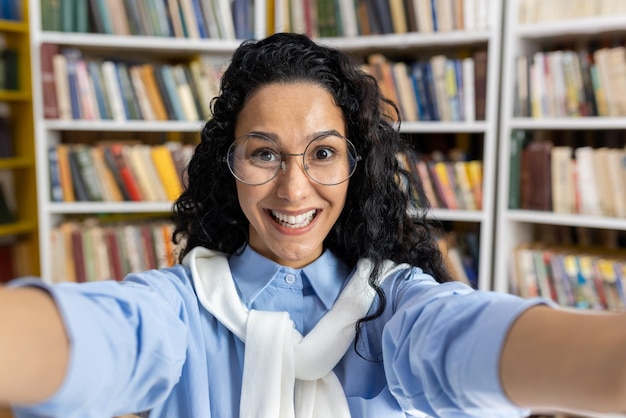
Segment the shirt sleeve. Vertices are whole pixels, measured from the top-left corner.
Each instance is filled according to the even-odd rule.
[[[539,299],[527,300],[508,294],[474,290],[458,282],[439,284],[418,269],[413,269],[392,289],[395,312],[383,329],[383,358],[389,389],[405,412],[424,412],[437,417],[521,417],[529,415],[529,411],[516,407],[504,393],[499,380],[499,359],[504,340],[511,325],[520,314],[530,307],[540,303],[550,304],[550,301]]]
[[[70,359],[65,378],[59,390],[46,402],[36,405],[22,405],[13,407],[16,417],[108,417],[129,413],[144,411],[165,398],[179,379],[185,357],[188,336],[180,294],[185,286],[174,278],[182,274],[183,268],[164,271],[152,271],[131,276],[121,283],[110,281],[79,284],[73,283],[49,285],[34,279],[13,282],[10,286],[37,286],[49,292],[57,305],[65,325],[70,344]]]

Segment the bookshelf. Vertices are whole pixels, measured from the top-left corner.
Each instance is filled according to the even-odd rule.
[[[524,279],[537,280],[540,293],[542,279],[520,273],[520,247],[527,243],[545,253],[576,256],[579,274],[578,290],[583,293],[597,285],[609,296],[605,275],[594,261],[589,268],[584,256],[596,255],[588,245],[600,248],[598,257],[615,259],[614,274],[619,274],[618,268],[624,256],[626,223],[626,215],[620,207],[626,199],[626,174],[608,175],[602,173],[612,164],[598,157],[600,149],[613,149],[623,160],[625,153],[626,113],[622,112],[619,103],[613,103],[610,113],[600,105],[606,99],[602,93],[617,97],[626,91],[606,80],[593,85],[593,79],[603,68],[594,50],[609,50],[623,45],[626,32],[622,23],[626,12],[621,2],[597,1],[580,2],[579,7],[571,7],[570,2],[536,2],[517,0],[506,3],[504,24],[500,132],[496,237],[494,249],[494,289],[498,291],[514,291],[523,294]],[[621,309],[620,304],[588,303],[575,297],[575,306],[584,308]],[[571,275],[571,265],[560,273],[559,263],[550,263],[553,278]],[[596,154],[594,180],[589,180],[586,155]],[[532,183],[534,176],[524,169],[525,164],[544,174],[542,183]],[[560,298],[558,287],[551,292],[561,304],[569,298]],[[596,288],[591,298],[600,298],[603,291]],[[609,184],[614,187],[608,196],[602,189]],[[543,160],[546,164],[533,166],[530,160]],[[569,244],[570,248],[564,251],[557,241]],[[559,148],[566,156],[559,160]],[[613,86],[602,90],[602,83]],[[593,202],[602,202],[602,206],[594,206]],[[584,66],[587,58],[592,67]],[[529,186],[535,196],[529,197]],[[536,71],[542,64],[544,72]],[[612,69],[619,70],[619,62]],[[596,199],[589,200],[595,193]],[[564,71],[551,71],[560,68]]]
[[[14,275],[39,275],[39,245],[38,241],[35,151],[32,106],[32,92],[30,80],[30,46],[29,5],[27,1],[9,0],[0,17],[0,50],[3,70],[2,81],[0,88],[0,105],[2,109],[0,117],[0,139],[2,150],[0,157],[0,175],[2,179],[2,193],[10,216],[4,216],[0,224],[0,245],[3,256],[3,271],[11,270]]]
[[[276,2],[278,8],[268,16],[264,1],[254,2],[257,14],[247,16],[248,26],[255,25],[248,33],[263,34],[272,32],[269,28],[306,32],[327,45],[349,52],[365,63],[370,55],[380,52],[389,62],[427,60],[437,54],[450,58],[468,57],[477,52],[487,52],[484,70],[488,76],[484,81],[484,114],[464,120],[402,122],[401,130],[411,141],[419,152],[425,152],[442,138],[453,146],[463,143],[471,152],[471,157],[482,162],[482,209],[463,210],[436,208],[432,215],[445,223],[447,228],[477,231],[480,241],[476,248],[475,258],[479,266],[477,288],[491,289],[491,252],[495,214],[495,188],[500,41],[502,2],[494,2],[487,8],[484,0],[467,1],[467,10],[457,9],[462,2],[447,0],[448,20],[439,24],[438,31],[431,25],[418,27],[415,21],[406,29],[377,30],[370,27],[369,33],[355,32],[354,20],[360,12],[356,9],[350,11],[352,23],[340,30],[310,26],[310,21],[283,21],[286,11],[279,8],[288,2]],[[226,62],[241,40],[223,27],[223,36],[205,37],[190,30],[182,36],[175,34],[172,26],[170,36],[156,35],[150,30],[123,31],[103,26],[96,30],[74,28],[66,32],[58,17],[51,21],[48,12],[41,11],[49,2],[32,2],[31,24],[33,28],[31,42],[33,69],[33,85],[41,85],[42,79],[40,47],[46,43],[80,50],[83,56],[120,58],[151,62],[188,63],[199,57],[207,57],[212,60]],[[37,88],[33,95],[38,166],[48,167],[48,148],[81,135],[88,139],[106,132],[112,136],[134,134],[161,134],[165,136],[192,135],[200,130],[202,122],[198,120],[89,120],[45,118],[44,109],[45,95]],[[166,213],[172,202],[53,202],[49,193],[50,175],[48,170],[40,170],[38,174],[39,194],[39,214],[42,276],[50,281],[53,261],[50,245],[54,228],[65,219],[77,216],[97,216],[102,213],[113,213],[119,216]],[[415,16],[413,11],[401,10],[405,17]],[[463,30],[459,25],[464,18],[466,23]],[[42,24],[42,12],[47,20]],[[234,25],[240,20],[232,17]],[[211,16],[201,14],[208,21]],[[181,19],[186,18],[181,8]]]

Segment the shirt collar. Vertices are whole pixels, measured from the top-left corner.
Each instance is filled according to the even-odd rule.
[[[244,303],[249,307],[270,283],[283,266],[271,261],[254,250],[247,244],[240,255],[234,254],[228,259],[233,279]],[[330,251],[326,250],[317,260],[301,269],[296,269],[311,286],[314,292],[327,309],[331,308],[341,291],[351,272],[350,268]]]

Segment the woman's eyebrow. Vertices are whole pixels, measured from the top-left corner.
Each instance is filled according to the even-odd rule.
[[[307,143],[318,138],[329,136],[343,136],[338,130],[334,129],[328,129],[315,132],[305,137]],[[274,133],[267,132],[263,131],[254,130],[244,134],[247,136],[260,136],[265,137],[270,139],[278,144],[281,142],[280,136]]]

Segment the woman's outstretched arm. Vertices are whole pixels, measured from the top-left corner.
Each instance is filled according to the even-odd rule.
[[[502,351],[500,372],[503,388],[512,401],[521,406],[536,409],[570,411],[609,412],[626,412],[626,315],[614,313],[593,313],[554,309],[544,306],[536,306],[523,313],[512,326]]]
[[[32,402],[42,401],[51,396],[62,383],[67,368],[69,352],[69,344],[60,314],[49,294],[44,290],[32,287],[11,289],[0,285],[0,404]]]

